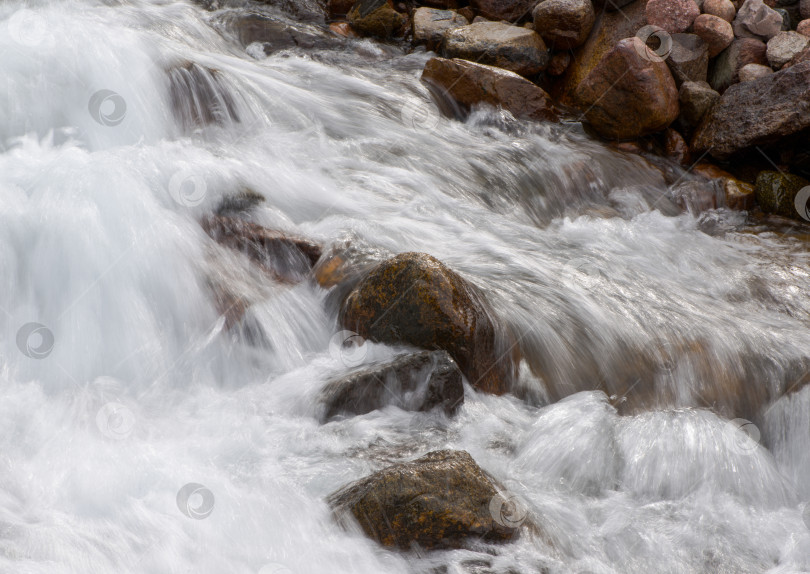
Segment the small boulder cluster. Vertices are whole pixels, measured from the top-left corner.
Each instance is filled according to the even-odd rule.
[[[426,63],[421,79],[437,93],[452,100],[461,111],[482,104],[500,107],[521,118],[551,121],[565,116],[583,121],[593,134],[618,143],[653,137],[678,150],[672,157],[688,168],[698,157],[721,164],[764,153],[783,175],[810,172],[810,144],[805,143],[810,123],[810,0],[609,0],[605,3],[586,0],[431,0],[428,6],[389,0],[329,0],[329,18],[357,34],[389,41],[408,41],[438,54]],[[765,192],[755,182],[757,176],[726,166],[738,179],[725,172],[722,178],[713,178],[724,191],[727,207],[751,208]],[[805,205],[799,211],[800,194],[782,194],[779,208],[766,199],[759,207],[800,220],[808,220]]]
[[[359,365],[325,384],[320,393],[320,422],[327,423],[390,407],[411,411],[439,411],[452,417],[464,401],[464,377],[476,391],[499,394],[512,391],[521,357],[516,340],[479,288],[433,257],[423,253],[407,253],[377,259],[351,244],[324,249],[317,243],[291,234],[269,229],[251,221],[251,210],[263,200],[248,190],[225,200],[215,212],[200,221],[202,228],[220,248],[249,264],[276,283],[290,285],[311,278],[314,283],[338,295],[339,324],[351,337],[421,350],[406,351],[388,362]],[[341,488],[327,499],[338,522],[350,529],[358,528],[382,545],[406,550],[464,548],[481,542],[509,542],[525,530],[536,529],[521,506],[464,451],[431,451],[417,460],[395,464]],[[225,281],[214,282],[212,292],[229,331],[244,326],[250,301],[243,301]]]

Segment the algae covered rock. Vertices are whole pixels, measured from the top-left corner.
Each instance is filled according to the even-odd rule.
[[[445,349],[453,357],[470,383],[479,390],[499,394],[509,392],[516,377],[519,354],[516,343],[508,331],[500,322],[481,292],[473,285],[430,255],[412,252],[398,255],[379,264],[362,279],[344,301],[340,314],[341,325],[367,339],[391,345],[406,344],[428,349]]]
[[[810,199],[810,182],[799,176],[772,171],[763,171],[758,175],[755,186],[756,198],[763,211],[780,215],[786,217],[810,221],[807,208],[808,199]]]
[[[385,546],[409,549],[415,545],[425,549],[442,548],[462,548],[468,539],[496,542],[512,540],[527,517],[525,508],[503,494],[466,451],[443,450],[432,452],[414,461],[393,465],[355,482],[332,494],[328,500],[338,520],[345,525],[357,521],[366,535]]]

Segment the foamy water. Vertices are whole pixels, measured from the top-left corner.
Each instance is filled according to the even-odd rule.
[[[285,50],[266,57],[258,46],[240,47],[223,21],[241,10],[208,12],[189,2],[6,2],[0,6],[0,279],[2,399],[0,403],[0,571],[19,573],[338,573],[420,572],[681,573],[792,573],[810,570],[810,421],[807,388],[773,401],[807,374],[810,343],[810,266],[805,243],[789,235],[746,227],[744,215],[724,210],[702,214],[679,213],[658,170],[588,139],[577,124],[527,125],[492,111],[477,111],[465,123],[443,117],[418,78],[428,54],[409,54],[365,40],[337,42],[331,50]],[[330,244],[347,239],[387,252],[422,251],[433,254],[486,290],[494,305],[522,337],[521,399],[468,393],[456,418],[389,408],[329,424],[318,424],[318,391],[352,364],[389,358],[401,350],[371,343],[348,362],[329,342],[339,329],[327,293],[308,281],[291,287],[273,284],[206,237],[197,220],[246,187],[266,197],[254,220]],[[339,487],[384,466],[440,448],[464,449],[522,501],[546,536],[476,550],[394,553],[335,525],[323,498]],[[191,125],[172,111],[172,71],[191,63],[212,70],[234,106],[216,125]],[[262,334],[256,339],[226,328],[212,300],[211,283],[226,284],[252,301],[247,318]],[[733,417],[753,419],[742,433]],[[625,408],[642,394],[641,409]]]

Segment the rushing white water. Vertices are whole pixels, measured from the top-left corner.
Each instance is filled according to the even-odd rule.
[[[810,341],[810,263],[803,238],[746,225],[745,215],[724,210],[680,215],[658,170],[588,139],[577,124],[528,125],[484,109],[462,122],[442,117],[418,78],[428,54],[403,52],[364,40],[326,40],[330,47],[263,52],[260,46],[240,47],[228,23],[239,7],[208,13],[195,4],[139,1],[5,1],[0,6],[0,313],[2,377],[0,408],[0,571],[19,573],[517,572],[582,573],[792,573],[810,570],[810,390],[773,400],[806,376]],[[328,344],[338,327],[326,293],[309,281],[289,288],[256,279],[239,258],[212,244],[197,221],[243,187],[265,196],[255,220],[328,243],[349,238],[389,252],[430,252],[483,288],[522,338],[524,399],[468,393],[457,417],[387,409],[324,425],[317,423],[317,391],[348,367]],[[334,524],[323,498],[330,492],[389,463],[440,448],[467,449],[479,464],[523,500],[546,537],[471,550],[418,553],[391,552]],[[253,297],[249,317],[264,331],[264,346],[225,330],[207,285],[221,281]],[[216,121],[206,126],[193,104],[176,114],[177,86],[205,82],[218,103]],[[621,415],[601,392],[644,398]],[[719,415],[753,418],[756,443]],[[368,343],[364,361],[392,356],[399,350]],[[194,519],[181,512],[178,493],[205,514]]]

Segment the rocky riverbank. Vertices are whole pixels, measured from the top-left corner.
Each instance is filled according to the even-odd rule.
[[[788,182],[810,175],[808,136],[810,125],[810,4],[791,0],[732,0],[641,0],[623,1],[557,0],[501,2],[438,0],[426,4],[361,0],[354,4],[330,0],[326,8],[334,30],[433,50],[438,55],[427,63],[422,79],[442,96],[456,103],[462,111],[481,104],[503,107],[517,117],[538,120],[564,119],[584,122],[595,136],[618,143],[621,150],[666,155],[722,190],[726,206],[737,209],[758,208],[801,221],[810,221],[806,205],[810,191]],[[758,177],[761,171],[776,171],[776,176]]]
[[[256,14],[231,23],[246,46],[261,42],[265,53],[286,45],[328,45],[346,38],[364,37],[437,53],[426,62],[421,79],[460,118],[479,105],[500,107],[520,119],[569,125],[581,121],[594,137],[610,142],[618,151],[646,156],[672,184],[688,177],[687,185],[679,187],[682,208],[700,211],[718,207],[762,212],[803,222],[810,220],[807,204],[810,194],[810,143],[810,18],[810,3],[715,0],[606,0],[552,0],[508,2],[485,0],[434,0],[428,6],[383,0],[328,0],[326,11],[332,36],[280,26]],[[310,279],[329,292],[338,323],[337,353],[350,353],[366,341],[419,349],[382,364],[365,365],[329,382],[320,395],[322,424],[393,406],[412,411],[442,410],[450,418],[464,402],[463,376],[471,392],[518,394],[519,367],[523,359],[557,399],[568,395],[534,355],[525,356],[519,339],[477,286],[425,252],[378,257],[349,246],[323,246],[257,226],[238,214],[221,213],[201,223],[215,241],[249,257],[275,282],[294,283]],[[537,529],[521,507],[464,452],[441,451],[382,469],[328,497],[337,519],[349,529],[357,527],[383,545],[403,549],[464,548],[480,540],[506,542]],[[656,374],[682,359],[708,380],[713,374],[700,340],[665,349],[661,361],[633,351],[632,386],[608,382],[611,407],[626,412],[671,405],[674,401],[656,384]],[[731,373],[707,383],[703,391],[714,409],[728,417],[752,416],[786,391],[747,384],[743,377]],[[217,292],[232,328],[241,321],[245,306],[234,294]]]

